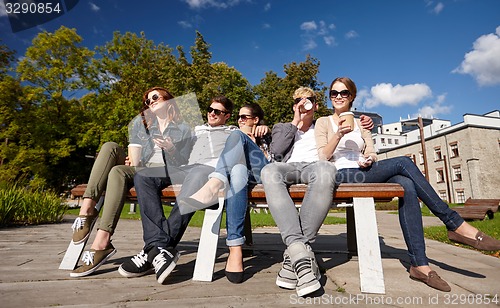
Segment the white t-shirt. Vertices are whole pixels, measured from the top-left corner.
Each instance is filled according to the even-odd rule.
[[[347,134],[342,137],[337,146],[334,152],[333,159],[335,165],[338,170],[346,168],[359,168],[358,160],[364,159],[363,152],[365,145],[364,139],[362,137],[361,131],[356,120],[355,122],[355,126],[354,130]],[[338,127],[333,120],[333,119],[330,115],[330,119],[334,132],[338,132]]]
[[[287,161],[287,163],[294,162],[314,162],[319,160],[319,158],[316,146],[316,142],[314,132],[314,124],[312,124],[308,130],[304,132],[299,129],[296,133],[295,141],[292,153],[290,157]]]

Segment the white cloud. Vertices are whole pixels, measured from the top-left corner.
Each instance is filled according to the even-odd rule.
[[[262,28],[263,29],[270,29],[271,27],[272,26],[268,23],[263,23]]]
[[[92,11],[96,12],[100,11],[100,7],[93,3],[94,2],[89,2],[90,7]]]
[[[190,28],[192,28],[192,24],[190,22],[186,21],[179,21],[178,24],[179,25],[183,28],[185,29]]]
[[[428,118],[435,118],[442,114],[447,114],[451,113],[452,109],[452,106],[449,106],[443,105],[444,100],[445,102],[446,94],[443,94],[438,96],[436,102],[435,102],[431,105],[427,105],[420,108],[419,109],[416,114],[412,116],[415,117],[420,116]]]
[[[362,93],[362,97],[359,98],[366,108],[372,108],[380,105],[384,105],[392,107],[397,107],[405,105],[416,105],[424,99],[432,96],[432,92],[429,86],[425,84],[420,84],[402,85],[398,84],[394,86],[389,83],[381,83],[372,87],[369,93]]]
[[[326,45],[331,46],[337,46],[337,44],[335,38],[336,37],[330,36],[326,36],[322,38],[324,39]]]
[[[271,3],[266,3],[264,7],[264,11],[266,11],[266,12],[270,10],[271,8]]]
[[[359,36],[357,32],[353,30],[351,30],[345,34],[345,36],[347,39],[351,39],[355,38]]]
[[[314,21],[310,21],[308,22],[303,22],[300,27],[301,30],[310,31],[316,30],[318,28],[316,22]]]
[[[430,11],[433,13],[437,15],[444,9],[444,4],[441,2],[440,2]]]
[[[496,28],[496,33],[494,33],[483,35],[476,40],[473,45],[473,50],[464,55],[464,59],[460,65],[460,66],[453,70],[452,73],[468,74],[472,76],[480,86],[484,86],[500,84],[500,26]]]
[[[219,9],[224,9],[235,6],[246,0],[228,0],[224,1],[212,0],[184,0],[188,5],[191,9],[202,9],[212,7],[221,8]]]
[[[323,39],[324,43],[328,46],[335,46],[337,45],[334,37],[329,33],[336,28],[334,24],[328,24],[322,20],[318,22],[314,21],[308,21],[304,22],[300,25],[300,29],[306,32],[302,36],[305,42],[303,49],[306,50],[310,50],[316,48],[318,45],[316,41],[318,37]]]

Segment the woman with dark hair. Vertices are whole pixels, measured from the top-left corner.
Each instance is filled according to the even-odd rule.
[[[219,158],[215,171],[209,175],[209,181],[197,192],[190,197],[179,201],[181,211],[193,211],[205,208],[217,203],[218,192],[222,189],[226,189],[226,220],[227,234],[226,243],[229,248],[229,254],[225,270],[226,277],[232,283],[242,283],[244,272],[242,246],[245,242],[244,231],[244,224],[248,200],[248,185],[260,183],[260,171],[268,163],[270,139],[269,128],[264,125],[264,113],[261,107],[254,102],[243,106],[239,111],[238,120],[240,130],[236,130],[231,133]]]
[[[124,204],[126,194],[133,185],[133,178],[138,167],[131,166],[124,149],[114,142],[106,142],[102,146],[92,168],[86,190],[83,196],[83,201],[79,214],[72,226],[73,232],[72,242],[76,244],[84,242],[89,236],[92,228],[98,217],[95,207],[103,192],[107,191],[103,206],[102,215],[98,230],[90,251],[84,252],[82,260],[84,264],[70,273],[70,277],[80,277],[89,275],[99,268],[102,264],[114,254],[116,250],[111,243],[111,237],[114,232]],[[129,142],[142,145],[141,160],[141,165],[149,167],[168,164],[179,165],[187,163],[187,159],[191,150],[191,129],[183,122],[177,105],[172,94],[166,89],[159,87],[154,87],[146,91],[143,96],[143,104],[140,114],[129,123]]]
[[[423,201],[434,215],[435,215],[447,226],[449,239],[468,244],[480,250],[500,250],[500,241],[487,236],[465,221],[457,212],[453,210],[440,198],[415,164],[407,157],[398,157],[377,161],[377,156],[374,149],[371,134],[355,121],[353,127],[346,125],[346,120],[340,118],[341,113],[349,111],[357,94],[356,86],[352,80],[346,77],[339,77],[332,81],[329,94],[334,110],[333,116],[319,118],[316,123],[315,135],[317,144],[318,154],[321,159],[334,161],[338,171],[336,177],[336,183],[351,183],[355,182],[374,183],[399,183],[404,189],[404,197],[399,199],[399,218],[402,231],[408,250],[411,265],[409,271],[410,278],[424,283],[431,287],[448,293],[452,289],[430,266],[426,255],[421,212],[419,199]]]

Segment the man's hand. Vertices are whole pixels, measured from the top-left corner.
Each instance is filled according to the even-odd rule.
[[[258,138],[260,138],[269,133],[270,130],[268,126],[266,125],[258,125],[260,126],[256,126],[254,130],[254,136]]]
[[[369,130],[371,130],[374,126],[373,120],[368,116],[364,115],[361,115],[360,118],[360,122],[363,128]]]

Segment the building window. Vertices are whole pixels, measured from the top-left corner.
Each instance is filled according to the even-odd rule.
[[[388,138],[388,144],[392,144],[392,139],[390,138]]]
[[[439,197],[443,200],[447,201],[448,197],[447,199],[447,195],[446,190],[439,190]]]
[[[444,173],[442,168],[438,168],[440,169],[436,169],[437,181],[437,183],[441,183],[444,182]]]
[[[394,141],[396,145],[399,145],[399,139],[395,139]]]
[[[456,165],[458,166],[452,166],[453,172],[453,180],[456,181],[460,181],[462,180],[461,169],[460,165]]]
[[[442,156],[441,149],[440,147],[435,147],[434,150],[435,157],[435,161],[439,161],[442,160]]]
[[[381,138],[381,141],[382,145],[385,145],[385,138]]]
[[[420,165],[423,165],[424,163],[424,159],[423,154],[420,150],[419,155],[419,161]]]
[[[465,203],[465,194],[463,189],[460,189],[456,190],[457,203]]]
[[[374,138],[373,141],[374,144],[376,144],[376,138]]]
[[[451,158],[457,157],[459,156],[458,143],[456,142],[452,143],[450,145],[451,154]]]

